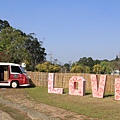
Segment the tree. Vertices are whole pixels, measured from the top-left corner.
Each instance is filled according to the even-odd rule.
[[[97,74],[100,74],[101,72],[101,65],[99,64],[95,65],[93,67],[93,72]]]
[[[68,72],[70,71],[70,64],[66,63],[65,63],[63,67],[67,73]]]
[[[9,25],[8,21],[4,20],[4,21],[0,19],[0,33],[2,29],[8,27],[10,27],[10,23]]]
[[[95,61],[94,59],[94,65],[99,64],[100,64],[101,61],[96,59]]]
[[[81,57],[77,63],[81,65],[87,65],[87,57],[83,57],[82,59]]]
[[[49,62],[46,62],[36,65],[36,69],[41,72],[59,72],[60,70],[60,65],[59,67],[56,63],[56,65],[52,64]]]
[[[115,61],[119,61],[119,58],[117,54],[115,60]]]
[[[116,60],[109,62],[111,63],[112,71],[116,70],[120,70],[120,61],[114,61]]]
[[[33,32],[32,34],[27,35],[27,39],[25,43],[25,48],[26,48],[29,55],[29,60],[28,60],[31,65],[34,66],[35,66],[40,63],[45,62],[46,58],[47,53],[46,55],[45,50],[46,49],[42,47],[42,43],[40,40],[39,42],[37,38],[34,38],[33,34],[34,36]]]
[[[101,67],[101,73],[106,74],[110,74],[112,70],[110,62],[106,62],[104,61],[100,63]]]
[[[21,34],[21,32],[11,27],[7,27],[7,28],[2,29],[0,35],[0,51],[2,54],[2,61],[11,62],[17,63],[21,63],[25,58],[26,60],[26,50],[24,44],[25,46],[25,43],[26,37]],[[3,56],[7,56],[5,55],[10,56],[7,59]]]
[[[27,67],[29,70],[33,70],[37,64],[41,63],[45,61],[46,61],[46,56],[45,49],[46,48],[42,47],[42,42],[38,40],[38,39],[33,36],[35,34],[33,33],[28,35],[22,32],[22,31],[11,27],[7,21],[4,21],[0,20],[0,52],[0,61],[8,62],[12,62],[20,64],[23,62],[25,62],[27,63]]]
[[[76,65],[72,67],[70,71],[70,72],[77,73],[83,73],[84,72],[84,68],[83,67],[79,65]]]
[[[87,66],[82,67],[84,68],[84,73],[90,73],[90,68],[91,67]]]
[[[88,57],[82,57],[84,58],[80,58],[78,62],[77,63],[77,64],[85,66],[88,66],[90,68],[90,72],[92,72],[92,69],[94,65],[94,60],[90,57],[86,58]]]

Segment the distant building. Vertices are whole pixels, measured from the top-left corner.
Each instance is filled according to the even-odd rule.
[[[120,71],[119,70],[116,70],[112,71],[111,75],[120,75]]]

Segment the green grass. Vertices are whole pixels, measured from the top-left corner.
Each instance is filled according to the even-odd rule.
[[[18,110],[2,104],[0,104],[0,110],[2,110],[4,112],[8,113],[13,119],[18,120],[31,120],[26,114]],[[0,118],[2,117],[1,115]]]
[[[70,111],[77,112],[75,113],[87,116],[94,118],[97,118],[105,120],[119,120],[120,118],[120,113],[119,115],[120,107],[120,101],[115,101],[114,98],[114,94],[112,93],[107,93],[103,99],[97,98],[93,98],[91,93],[90,91],[86,92],[86,95],[84,96],[79,96],[69,95],[67,89],[65,89],[64,94],[60,95],[61,94],[54,94],[48,93],[48,89],[44,87],[36,87],[34,88],[27,88],[26,90],[27,94],[31,97],[36,101],[42,103],[48,104],[49,105],[54,106],[65,109]]]

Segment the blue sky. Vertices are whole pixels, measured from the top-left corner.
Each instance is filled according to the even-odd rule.
[[[83,57],[92,57],[94,60],[97,59],[101,60],[106,59],[110,60],[115,59],[116,55],[119,55],[120,49],[120,0],[0,0],[0,19],[8,21],[13,28],[19,29],[28,34],[31,33],[35,33],[37,38],[42,41],[43,41],[43,45],[46,49],[46,53],[48,54],[52,53],[52,57],[59,60],[62,64],[67,63],[70,61],[74,62],[78,60]],[[46,59],[50,60],[49,54]]]

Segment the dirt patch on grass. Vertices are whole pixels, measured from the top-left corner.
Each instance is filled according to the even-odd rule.
[[[19,106],[19,107],[15,108],[17,109],[18,108],[22,108],[20,109],[27,113],[28,110],[31,110],[35,112],[31,112],[31,114],[35,114],[37,113],[33,113],[36,112],[38,113],[36,114],[41,114],[39,117],[38,115],[36,119],[34,116],[34,119],[39,120],[48,120],[46,119],[51,120],[49,119],[54,120],[98,120],[96,119],[91,118],[81,115],[77,115],[76,113],[72,112],[59,108],[48,105],[41,103],[35,102],[32,98],[31,99],[29,95],[27,95],[24,88],[19,88],[15,89],[11,88],[0,88],[0,95],[4,100],[8,100],[9,101],[13,104],[15,104]],[[30,117],[31,116],[30,113],[28,114],[26,114]],[[31,119],[33,119],[32,116]],[[25,109],[22,109],[23,108]]]
[[[0,103],[0,120],[30,120],[32,119],[28,117],[26,113],[21,112],[21,111],[11,107],[7,105],[3,104]]]

